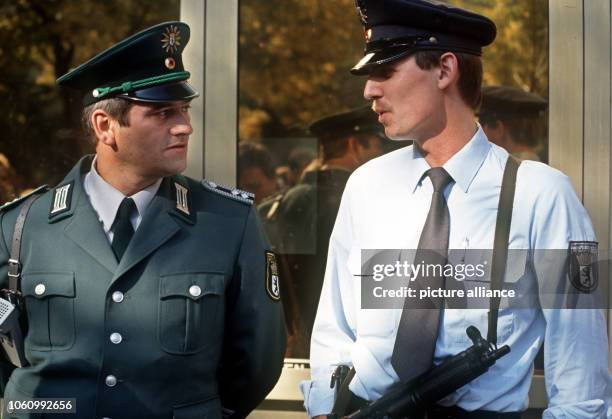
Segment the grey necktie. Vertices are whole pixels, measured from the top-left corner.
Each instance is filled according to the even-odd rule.
[[[432,364],[439,324],[440,311],[443,301],[439,299],[420,300],[406,297],[391,360],[392,364],[401,381],[406,382],[426,371]],[[429,264],[442,266],[446,264],[448,251],[450,224],[450,215],[444,193],[444,188],[454,180],[441,166],[427,171],[426,176],[430,177],[434,191],[432,197],[430,209],[421,235],[415,257],[414,264]],[[425,289],[429,286],[433,289],[444,288],[444,275],[437,275],[439,271],[432,275],[425,277],[417,277],[413,283],[419,288]]]

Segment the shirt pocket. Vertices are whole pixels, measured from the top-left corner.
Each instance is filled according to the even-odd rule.
[[[38,272],[34,273],[23,273],[22,290],[26,303],[26,310],[28,318],[28,333],[26,339],[29,349],[42,351],[61,350],[71,349],[75,341],[75,319],[74,310],[75,288],[75,276],[73,272]]]
[[[158,338],[162,349],[170,354],[181,355],[192,354],[203,350],[211,345],[220,345],[222,341],[224,318],[224,307],[225,275],[221,273],[179,273],[164,275],[160,279],[158,321]]]

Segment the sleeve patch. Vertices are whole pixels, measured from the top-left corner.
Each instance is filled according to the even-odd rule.
[[[277,301],[281,300],[280,289],[280,280],[278,272],[278,266],[275,254],[269,251],[265,251],[266,263],[266,268],[265,283],[266,291],[268,295],[272,300]]]
[[[599,280],[598,275],[598,243],[591,241],[569,241],[569,262],[568,271],[569,279],[573,287],[579,291],[585,293],[590,293],[597,289]]]

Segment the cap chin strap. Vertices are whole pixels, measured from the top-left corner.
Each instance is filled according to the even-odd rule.
[[[118,86],[112,87],[100,87],[93,90],[92,96],[97,99],[99,99],[114,93],[127,93],[134,90],[138,90],[153,86],[175,81],[181,81],[189,79],[190,73],[186,71],[177,72],[156,76],[135,81],[127,81]]]

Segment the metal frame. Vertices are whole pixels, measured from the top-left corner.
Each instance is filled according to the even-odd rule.
[[[611,97],[610,64],[611,39],[610,0],[549,0],[550,67],[549,76],[549,160],[551,165],[560,169],[570,177],[578,195],[583,201],[591,217],[602,249],[609,249],[612,242],[610,163],[612,159]],[[230,186],[236,183],[238,96],[238,0],[181,0],[181,18],[192,26],[192,39],[185,58],[186,66],[192,73],[192,81],[203,97],[194,102],[193,110],[195,131],[191,141],[188,174],[196,178],[204,176]],[[547,402],[542,376],[535,376],[530,394],[530,407],[545,407]],[[277,386],[272,399],[289,400],[300,395],[298,391]],[[285,370],[280,383],[296,382],[297,377],[306,377],[307,370]],[[608,328],[612,346],[612,310],[608,310]],[[612,298],[612,286],[608,291],[610,302]]]
[[[185,63],[192,75],[192,80],[202,95],[193,105],[193,115],[194,133],[191,138],[187,174],[196,178],[204,177],[228,186],[235,186],[237,169],[236,164],[237,145],[238,97],[238,0],[181,0],[181,19],[189,24],[192,29],[191,41],[185,54]]]

